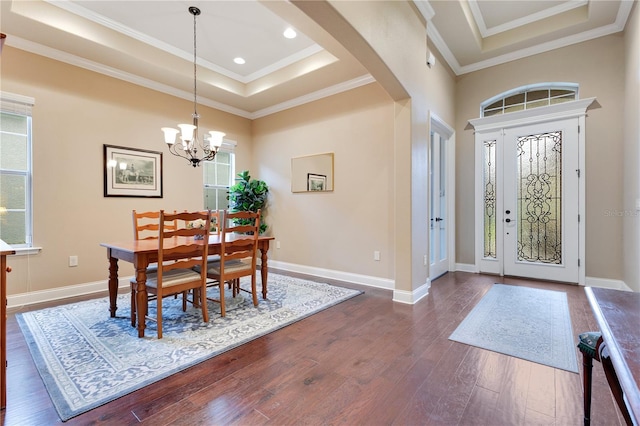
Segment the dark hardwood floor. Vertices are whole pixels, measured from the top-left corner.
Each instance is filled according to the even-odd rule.
[[[458,272],[447,274],[433,282],[429,295],[414,306],[391,302],[392,291],[367,288],[334,281],[330,283],[365,290],[363,294],[72,419],[65,423],[71,425],[103,424],[126,425],[141,423],[157,425],[317,425],[321,424],[376,425],[582,425],[582,375],[568,372],[450,341],[448,337],[494,282],[567,291],[574,334],[597,328],[582,287]],[[61,423],[31,357],[12,310],[8,318],[8,404],[0,419],[4,425],[48,425]],[[594,363],[592,425],[624,425],[611,395],[600,364]],[[580,367],[582,357],[576,349]]]

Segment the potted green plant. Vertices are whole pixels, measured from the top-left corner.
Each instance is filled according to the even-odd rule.
[[[264,181],[251,178],[247,170],[237,174],[236,183],[229,188],[229,207],[231,211],[249,211],[256,212],[260,209],[264,212],[267,200],[269,190],[267,185]],[[261,216],[260,233],[266,232],[267,226],[263,221]]]

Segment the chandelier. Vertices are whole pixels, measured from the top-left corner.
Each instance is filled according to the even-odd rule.
[[[164,127],[161,129],[164,133],[165,140],[171,154],[187,159],[193,167],[199,166],[202,161],[209,161],[213,160],[222,144],[225,133],[218,131],[209,131],[209,136],[200,141],[198,135],[198,120],[200,117],[197,111],[197,77],[196,54],[197,39],[196,36],[196,17],[202,13],[199,8],[192,6],[188,10],[193,16],[193,35],[194,45],[193,52],[194,96],[194,111],[192,115],[193,119],[193,124],[178,124],[179,130],[174,128]],[[179,133],[181,142],[176,144],[176,138]]]

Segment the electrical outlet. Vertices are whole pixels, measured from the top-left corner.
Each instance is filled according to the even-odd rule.
[[[374,251],[374,260],[376,261],[380,261],[380,251]]]
[[[78,266],[78,256],[76,255],[72,255],[74,256],[69,256],[69,267],[74,267]]]
[[[280,249],[281,247],[280,241],[276,241],[276,249]]]
[[[423,258],[423,262],[424,266],[427,266],[428,258],[427,260],[427,255],[425,254]]]

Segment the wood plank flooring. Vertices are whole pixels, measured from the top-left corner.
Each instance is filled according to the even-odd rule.
[[[574,334],[597,328],[582,287],[561,284],[457,272],[447,274],[433,282],[428,296],[413,306],[392,302],[392,292],[334,281],[330,283],[365,290],[363,294],[214,358],[68,421],[67,425],[131,425],[139,423],[158,425],[551,425],[582,425],[582,375],[568,372],[450,341],[448,337],[494,282],[557,290],[567,292]],[[0,415],[2,425],[52,425],[61,423],[37,371],[16,320],[14,308],[8,318],[8,406]],[[594,364],[592,425],[624,425],[612,398],[600,363]],[[580,366],[581,357],[576,348]]]

